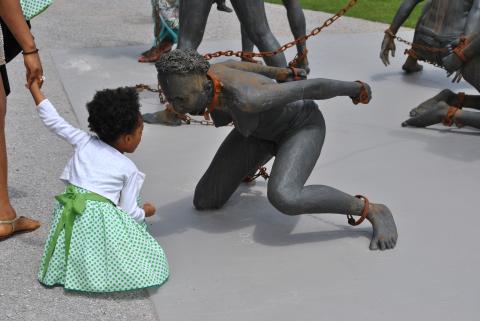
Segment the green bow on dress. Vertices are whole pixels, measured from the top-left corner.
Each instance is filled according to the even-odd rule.
[[[43,279],[45,276],[47,271],[60,234],[62,230],[65,230],[65,261],[67,261],[69,253],[70,245],[75,218],[83,213],[85,209],[87,200],[114,204],[108,199],[95,193],[78,193],[75,189],[74,185],[69,184],[66,189],[65,193],[55,196],[57,201],[64,206],[61,216],[51,240],[49,243],[47,253],[45,260],[45,268],[43,272]]]

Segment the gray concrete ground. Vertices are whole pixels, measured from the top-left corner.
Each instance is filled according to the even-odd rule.
[[[10,79],[13,91],[8,100],[7,128],[10,193],[18,213],[31,216],[42,221],[44,225],[37,231],[30,234],[19,235],[0,243],[0,320],[157,320],[156,314],[146,292],[142,291],[128,294],[102,295],[89,295],[66,293],[61,288],[45,289],[36,281],[37,268],[48,230],[53,197],[63,186],[57,179],[71,154],[71,148],[48,132],[38,120],[29,94],[23,87],[25,73],[20,57],[8,65]],[[51,56],[52,49],[126,46],[137,45],[148,48],[151,38],[150,1],[133,1],[55,0],[53,5],[44,13],[32,21],[33,29],[40,51],[47,80],[43,90],[54,101],[62,115],[73,123],[77,123],[68,98],[60,81]],[[212,40],[239,38],[239,28],[235,16],[212,11],[205,39]],[[386,26],[355,19],[345,18],[333,25],[328,32],[347,32],[382,31]],[[273,30],[281,37],[289,36],[284,10],[280,6],[267,5],[269,15]],[[308,27],[312,28],[329,15],[307,11]]]

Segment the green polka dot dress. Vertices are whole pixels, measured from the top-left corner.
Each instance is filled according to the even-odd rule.
[[[53,212],[52,226],[47,240],[38,275],[39,281],[46,286],[62,285],[68,290],[91,292],[107,292],[126,291],[158,286],[164,283],[169,277],[169,268],[164,252],[158,243],[147,231],[145,223],[141,224],[137,223],[129,214],[110,203],[87,200],[85,209],[81,215],[75,217],[68,258],[65,257],[65,229],[60,233],[47,269],[46,263],[47,249],[52,240],[54,232],[61,219],[64,206],[57,202]],[[88,193],[90,192],[75,186],[76,193]]]

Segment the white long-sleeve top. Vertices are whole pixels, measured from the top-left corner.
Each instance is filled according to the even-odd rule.
[[[100,140],[99,138],[73,126],[62,118],[48,99],[44,99],[37,107],[38,113],[45,126],[74,147],[74,154],[67,164],[60,178],[63,181],[96,193],[108,199],[131,215],[137,222],[145,219],[145,211],[137,205],[137,199],[146,176],[137,169],[136,165],[128,158],[116,149]]]

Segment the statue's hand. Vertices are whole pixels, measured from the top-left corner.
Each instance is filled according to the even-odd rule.
[[[446,70],[447,70],[447,74],[448,76],[452,75],[455,71],[459,71],[462,67],[464,63],[455,53],[452,53],[442,59],[443,65]]]
[[[370,101],[372,97],[372,92],[370,87],[368,84],[361,81],[356,81],[357,85],[361,85],[359,87],[359,91],[358,95],[354,97],[350,97],[355,105],[360,103],[364,104],[368,104]]]
[[[392,57],[395,57],[395,52],[396,48],[394,40],[394,38],[390,35],[386,33],[383,40],[381,48],[380,57],[380,58],[385,66],[387,66],[390,64],[389,59],[389,53],[391,52]]]

